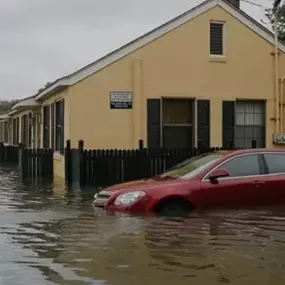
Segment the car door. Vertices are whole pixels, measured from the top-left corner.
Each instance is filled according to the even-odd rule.
[[[256,153],[249,153],[247,154],[238,155],[229,159],[213,169],[201,180],[201,191],[200,193],[204,198],[205,207],[239,207],[255,205],[259,204],[261,202],[257,193],[265,191],[265,184],[264,169],[260,154]],[[208,178],[212,171],[218,168],[222,168],[227,169],[229,173],[229,177],[220,178],[213,182]]]
[[[266,167],[267,172],[268,174],[264,176],[266,177],[265,187],[266,187],[264,195],[264,203],[269,204],[285,204],[285,153],[279,152],[281,153],[266,153],[262,154],[262,159],[263,157]]]

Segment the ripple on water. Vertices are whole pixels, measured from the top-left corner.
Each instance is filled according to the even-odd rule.
[[[0,284],[10,285],[23,284],[99,284],[134,285],[147,284],[151,285],[186,284],[218,284],[225,283],[243,285],[256,283],[260,285],[275,284],[273,285],[285,284],[285,210],[281,208],[269,209],[207,212],[193,215],[188,219],[143,218],[124,216],[111,216],[94,213],[90,203],[94,190],[65,189],[63,184],[58,181],[54,184],[44,182],[30,183],[20,183],[16,172],[0,168],[0,217]]]

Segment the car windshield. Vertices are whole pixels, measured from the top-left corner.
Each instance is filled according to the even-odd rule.
[[[208,153],[197,156],[192,157],[176,165],[167,171],[161,174],[160,177],[163,178],[169,177],[178,178],[189,178],[194,176],[207,167],[214,163],[223,156],[226,154],[223,152],[215,152],[213,153]]]

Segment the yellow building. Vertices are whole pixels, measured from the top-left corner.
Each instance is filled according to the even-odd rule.
[[[204,145],[219,146],[233,144],[238,147],[250,147],[254,140],[258,146],[272,147],[272,137],[274,132],[283,132],[284,124],[275,124],[280,119],[276,111],[275,94],[274,37],[270,32],[238,8],[239,1],[234,1],[236,6],[222,0],[209,0],[106,56],[74,73],[59,79],[37,94],[36,99],[45,105],[58,98],[64,98],[65,105],[64,128],[65,138],[71,140],[72,146],[76,147],[79,139],[83,139],[87,148],[134,148],[138,146],[138,140],[143,139],[147,147],[186,147],[197,146],[198,140]],[[285,46],[279,42],[279,74],[282,75],[285,58]],[[283,119],[283,106],[279,112]]]
[[[32,99],[41,107],[41,131],[36,133],[41,139],[41,147],[55,148],[55,172],[63,173],[64,161],[62,154],[65,142],[69,138],[73,147],[77,147],[78,140],[83,139],[86,149],[105,148],[129,149],[138,147],[138,141],[143,139],[145,147],[194,147],[199,143],[204,146],[268,147],[273,147],[273,134],[284,133],[284,99],[283,76],[285,76],[285,46],[278,42],[278,57],[275,61],[274,35],[260,24],[239,9],[239,0],[208,0],[170,21],[72,74],[59,79],[40,90]]]
[[[4,113],[0,115],[0,142],[3,142],[7,144],[12,144],[12,140],[9,140],[9,126],[10,118],[8,114],[9,113]]]
[[[14,104],[9,112],[1,117],[0,118],[0,132],[1,140],[11,145],[17,145],[22,142],[26,147],[31,148],[40,148],[41,146],[40,137],[41,139],[41,107],[40,103],[36,102],[34,96],[31,96],[18,101],[16,104]]]

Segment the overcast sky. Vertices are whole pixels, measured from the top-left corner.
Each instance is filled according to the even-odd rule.
[[[202,0],[145,0],[141,1],[135,0],[6,0],[0,0],[0,99],[15,99],[33,95],[47,82],[70,73],[79,68],[95,60],[116,48],[141,35],[183,12],[202,2]],[[262,8],[242,2],[241,8],[256,19],[260,20],[263,12]],[[267,7],[271,4],[270,0],[249,0]]]

